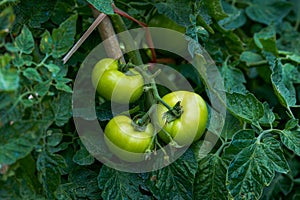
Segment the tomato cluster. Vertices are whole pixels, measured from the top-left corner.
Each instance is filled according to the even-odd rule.
[[[119,115],[112,118],[105,127],[104,134],[105,141],[111,152],[121,159],[130,162],[136,162],[144,160],[145,152],[151,151],[156,134],[161,140],[167,144],[172,141],[181,146],[189,145],[194,141],[198,140],[203,134],[206,128],[208,117],[208,112],[206,104],[202,97],[194,92],[184,91],[176,91],[168,94],[161,98],[161,102],[155,106],[152,113],[147,115],[151,118],[145,123],[140,124],[139,118],[134,120],[127,116],[123,115]],[[130,103],[138,100],[143,92],[144,82],[143,75],[139,72],[133,69],[129,69],[125,72],[120,71],[120,63],[116,60],[109,58],[104,58],[97,63],[94,68],[92,74],[92,81],[98,93],[106,99],[119,103]]]

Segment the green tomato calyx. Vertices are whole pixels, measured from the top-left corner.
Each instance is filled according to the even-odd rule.
[[[122,63],[119,59],[118,62],[118,71],[122,72],[127,75],[132,76],[137,74],[132,73],[129,69],[131,68],[135,68],[136,66],[133,64],[129,62],[127,63]]]
[[[147,127],[147,123],[143,124],[140,124],[139,121],[132,121],[131,125],[133,126],[134,130],[141,132],[145,131],[146,127]]]
[[[125,63],[122,63],[119,59],[118,61],[118,71],[125,73],[129,70],[129,65]]]
[[[140,132],[144,132],[146,128],[150,121],[150,119],[148,115],[148,113],[147,113],[143,115],[139,114],[134,117],[131,123],[131,124],[135,130]]]
[[[166,119],[166,122],[169,123],[177,119],[181,116],[184,111],[182,106],[180,105],[181,103],[181,101],[178,101],[173,108],[169,110],[163,114],[163,118]]]

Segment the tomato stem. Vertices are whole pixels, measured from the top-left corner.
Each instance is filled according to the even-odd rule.
[[[154,146],[154,142],[157,140],[157,136],[156,131],[157,133],[156,129],[154,129],[154,133],[150,143],[145,152],[145,153],[149,153],[150,154],[152,151],[152,147]],[[146,156],[149,156],[145,158],[147,159],[151,156],[149,155]]]
[[[131,16],[127,13],[121,10],[114,5],[116,4],[112,4],[112,6],[114,10],[115,13],[128,19],[136,23],[145,29],[146,35],[146,40],[148,44],[149,48],[151,52],[152,58],[152,62],[154,63],[158,62],[156,60],[156,52],[155,52],[153,43],[151,35],[149,30],[147,24],[144,23],[138,20]]]
[[[150,117],[149,117],[155,107],[153,106],[151,107],[150,108],[142,117],[143,118],[141,118],[137,120],[137,124],[140,126],[143,126],[149,121]]]
[[[139,111],[140,110],[140,106],[138,105],[133,108],[128,110],[129,111],[124,111],[119,114],[121,115],[130,115],[135,113]]]
[[[169,109],[167,110],[172,110],[172,107],[165,102],[160,96],[158,92],[158,90],[156,86],[156,83],[153,81],[151,81],[151,85],[154,97],[155,97],[155,99],[165,106],[167,108]]]
[[[172,107],[163,100],[160,96],[158,92],[158,91],[154,77],[156,77],[160,72],[160,70],[156,71],[154,74],[150,75],[146,71],[139,68],[135,68],[136,70],[140,72],[146,81],[150,83],[150,87],[152,90],[153,95],[155,100],[159,102],[164,105],[175,118],[179,118],[183,112],[183,111],[180,106],[180,102],[179,102],[173,107]]]
[[[166,151],[161,145],[158,141],[157,137],[155,137],[155,141],[156,145],[160,148],[165,156],[164,157],[164,158],[168,157],[167,158],[169,157]]]
[[[169,144],[174,147],[179,148],[183,147],[181,146],[174,140],[173,139],[169,133],[163,128],[160,130],[164,132],[163,133],[167,136],[170,141]]]
[[[127,53],[131,60],[133,64],[138,65],[142,65],[143,63],[141,56],[137,49],[133,39],[129,32],[126,31],[128,31],[126,26],[122,18],[118,15],[110,15],[111,19],[113,22],[114,27],[117,33],[121,33],[123,34],[119,34],[119,37],[120,41],[124,43],[125,47],[125,48],[128,53]]]
[[[219,156],[221,156],[221,154],[223,150],[225,147],[226,146],[230,144],[230,142],[225,142],[221,141],[223,142],[221,146],[217,151],[215,154]]]
[[[272,132],[280,134],[282,133],[282,131],[278,129],[270,129],[262,131],[258,137],[257,138],[257,143],[260,143],[264,135],[265,135]]]

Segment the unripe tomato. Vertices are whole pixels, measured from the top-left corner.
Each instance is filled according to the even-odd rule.
[[[125,73],[118,70],[118,61],[111,58],[105,58],[97,62],[92,72],[92,82],[98,93],[103,97],[108,100],[118,103],[123,103],[121,104],[130,103],[136,101],[142,95],[144,82],[142,75],[134,69],[130,69]]]
[[[145,156],[145,152],[150,145],[152,138],[154,135],[154,129],[151,123],[147,124],[144,131],[136,131],[132,125],[132,120],[128,117],[123,115],[119,115],[110,120],[104,130],[105,134],[104,138],[107,145],[111,152],[121,159],[130,162],[138,162],[144,160]]]
[[[189,145],[194,141],[198,140],[203,134],[205,130],[208,119],[208,112],[207,107],[205,102],[201,96],[193,92],[185,91],[176,91],[166,95],[162,98],[166,103],[172,107],[179,101],[181,102],[180,105],[182,106],[183,112],[180,117],[175,119],[174,121],[168,122],[164,116],[168,109],[164,105],[160,104],[157,107],[157,114],[156,112],[158,126],[161,130],[158,134],[161,139],[166,143],[170,142],[169,138],[165,135],[165,130],[180,146]]]

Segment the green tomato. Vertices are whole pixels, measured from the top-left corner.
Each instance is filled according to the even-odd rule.
[[[119,115],[110,120],[105,128],[104,133],[105,131],[104,138],[106,143],[111,152],[121,159],[125,161],[132,162],[137,162],[145,160],[145,152],[151,144],[152,138],[154,135],[154,129],[151,123],[147,124],[144,131],[136,131],[132,125],[132,120],[128,117],[123,115]]]
[[[92,82],[97,91],[100,95],[106,99],[114,102],[123,104],[127,103],[131,103],[139,99],[143,92],[143,88],[144,82],[142,75],[134,69],[130,69],[125,73],[118,70],[118,61],[111,58],[105,58],[97,62],[92,72]]]
[[[179,101],[181,101],[180,105],[182,106],[183,112],[180,117],[172,121],[168,122],[164,116],[164,114],[169,110],[161,104],[158,104],[156,113],[157,119],[157,123],[159,130],[158,136],[165,142],[169,144],[170,140],[166,133],[167,132],[179,146],[190,145],[194,141],[198,140],[203,134],[205,130],[208,119],[208,112],[207,108],[206,103],[201,96],[195,93],[186,91],[176,91],[166,95],[162,98],[169,106],[173,107]]]

